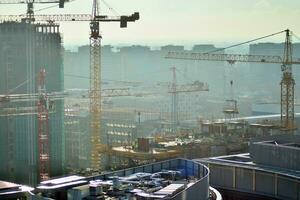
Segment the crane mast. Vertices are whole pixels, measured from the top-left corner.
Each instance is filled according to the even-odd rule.
[[[100,86],[101,78],[101,37],[99,32],[100,30],[99,22],[95,20],[95,19],[98,14],[98,0],[93,0],[93,8],[92,15],[94,19],[90,23],[90,32],[91,30],[90,37],[90,114],[91,142],[91,156],[90,160],[91,168],[96,170],[100,169],[101,153],[98,149],[101,148],[101,136],[100,132],[101,126],[100,120],[101,122],[101,84]]]
[[[49,100],[47,96],[45,84],[46,73],[45,69],[41,69],[39,73],[38,88],[39,100],[37,104],[38,108],[38,140],[39,162],[39,169],[40,181],[44,181],[49,179],[50,177],[50,155],[49,134]]]
[[[283,59],[282,68],[282,79],[280,83],[281,87],[281,126],[285,128],[284,129],[288,130],[292,130],[296,128],[296,126],[294,118],[295,113],[294,112],[294,93],[295,81],[293,77],[292,70],[292,63],[293,65],[292,56],[292,46],[290,32],[288,29],[286,32],[286,38],[285,42]]]
[[[209,88],[207,83],[198,82],[198,81],[195,82],[191,84],[178,84],[177,81],[176,71],[176,67],[171,67],[170,69],[172,73],[172,77],[173,77],[171,84],[170,84],[168,89],[168,93],[170,93],[172,97],[171,110],[171,131],[174,135],[176,133],[179,122],[178,104],[179,96],[180,93],[191,93],[196,92],[209,91]]]
[[[178,122],[178,99],[177,86],[176,73],[176,69],[177,68],[173,67],[169,69],[171,70],[173,75],[173,79],[171,85],[170,92],[172,96],[171,119],[171,131],[174,135],[176,133]]]

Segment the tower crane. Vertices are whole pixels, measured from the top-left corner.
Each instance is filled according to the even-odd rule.
[[[64,6],[65,2],[69,2],[74,0],[0,0],[0,4],[27,4],[26,18],[27,20],[32,21],[34,17],[34,4],[38,3],[39,4],[58,4],[59,6],[59,8],[64,8]]]
[[[294,89],[295,83],[292,72],[292,64],[300,64],[300,59],[292,59],[292,52],[291,31],[288,29],[275,34],[278,34],[284,32],[286,37],[284,47],[284,52],[283,57],[279,56],[252,55],[228,54],[201,53],[172,52],[168,53],[165,58],[170,59],[198,60],[215,61],[226,61],[231,64],[238,62],[266,63],[267,64],[280,64],[282,73],[282,79],[280,83],[281,87],[281,125],[282,130],[289,131],[296,129],[296,126],[294,118]],[[249,43],[256,40],[252,40],[241,44]],[[261,38],[264,38],[275,35],[274,34]],[[232,46],[238,46],[234,45]]]
[[[173,77],[172,83],[169,86],[168,94],[169,92],[172,96],[171,113],[171,129],[172,133],[175,133],[177,128],[178,122],[178,94],[181,93],[197,92],[202,91],[209,91],[208,85],[204,83],[198,82],[196,82],[193,84],[178,85],[177,83],[176,74],[176,67],[171,67],[170,70],[172,71]]]
[[[20,94],[4,95],[0,95],[0,104],[2,108],[0,110],[0,116],[12,116],[33,115],[37,115],[38,127],[38,155],[39,177],[41,181],[48,180],[51,174],[50,165],[51,160],[50,151],[50,137],[49,122],[50,118],[49,114],[54,112],[54,102],[65,98],[73,95],[73,92],[57,92],[47,93],[46,88],[46,73],[45,69],[41,69],[39,73],[38,80],[38,93],[32,94]],[[136,95],[131,93],[128,88],[114,88],[112,89],[103,89],[101,92],[103,93],[103,97],[110,97],[131,96]],[[20,106],[12,108],[7,108],[5,105],[8,103],[19,103],[22,102],[36,102],[36,106],[32,107],[22,107]]]
[[[101,144],[100,124],[101,116],[101,72],[101,40],[102,36],[100,34],[100,22],[120,22],[120,28],[127,28],[127,22],[133,22],[139,19],[139,13],[137,12],[129,16],[116,16],[99,15],[99,5],[98,0],[93,0],[92,14],[75,14],[67,15],[69,14],[57,15],[33,15],[14,15],[0,16],[0,21],[33,21],[50,22],[50,23],[57,22],[62,22],[85,21],[90,22],[90,79],[90,108],[91,120],[90,124],[91,130],[91,162],[90,164],[92,169],[97,170],[101,169],[100,163],[101,159],[101,152],[105,151]],[[37,2],[43,2],[43,0],[37,0]],[[59,0],[60,3],[64,2],[63,0]],[[30,0],[25,2],[31,2]]]
[[[177,124],[178,124],[178,99],[177,86],[176,73],[176,69],[177,68],[173,67],[169,69],[172,71],[173,75],[173,80],[171,85],[169,91],[172,95],[171,119],[171,129],[172,133],[175,133]]]
[[[101,51],[101,39],[99,22],[101,18],[108,20],[112,20],[112,18],[106,16],[106,17],[100,16],[99,20],[99,10],[98,0],[93,0],[92,16],[92,20],[90,22],[90,28],[91,32],[90,37],[90,77],[91,75],[90,87],[91,95],[90,99],[90,103],[91,123],[90,121],[91,129],[91,161],[90,159],[91,168],[97,170],[102,168],[100,164],[101,160],[101,153],[102,149],[100,129],[101,111],[101,84],[100,86],[101,80],[101,59],[100,61],[101,54],[100,49]],[[134,21],[139,19],[139,13],[135,13],[130,17],[122,16],[116,21],[120,21],[120,25],[122,28],[127,27],[127,21]]]
[[[49,132],[49,109],[51,109],[52,105],[49,100],[46,94],[46,85],[45,83],[46,73],[45,69],[41,69],[39,74],[38,87],[38,91],[39,99],[37,104],[38,110],[38,140],[39,170],[40,180],[43,181],[48,180],[50,177],[50,153]]]

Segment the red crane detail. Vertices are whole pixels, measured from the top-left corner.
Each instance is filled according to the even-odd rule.
[[[37,104],[38,108],[38,137],[39,167],[40,181],[44,181],[49,179],[50,177],[50,153],[49,132],[49,100],[47,96],[45,84],[46,73],[45,69],[41,69],[39,75],[38,85],[38,89],[39,99]]]

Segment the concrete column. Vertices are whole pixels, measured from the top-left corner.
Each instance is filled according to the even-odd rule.
[[[274,176],[274,192],[276,198],[278,194],[278,176],[276,173]]]
[[[233,186],[232,186],[235,190],[236,186],[236,167],[233,167]]]
[[[255,169],[253,169],[252,172],[252,191],[255,192],[256,188],[256,178]]]

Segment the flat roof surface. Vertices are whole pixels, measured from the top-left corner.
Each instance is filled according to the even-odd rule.
[[[184,184],[174,183],[167,186],[168,187],[163,188],[160,190],[154,193],[154,194],[159,195],[173,195],[174,193],[175,192],[179,190],[180,189],[184,189],[185,185]]]
[[[20,187],[21,186],[13,183],[2,181],[0,181],[0,194],[1,192],[1,191],[6,190],[19,189]]]
[[[72,175],[73,176],[68,176],[55,179],[53,179],[41,182],[41,184],[54,185],[55,185],[71,182],[85,179],[86,178],[82,176]]]
[[[7,198],[16,197],[18,195],[22,195],[28,192],[30,192],[34,190],[35,189],[27,186],[26,186],[13,183],[4,181],[0,181],[0,197],[3,198]]]
[[[255,142],[252,144],[259,145],[263,145],[274,146],[286,149],[289,149],[300,150],[300,143],[296,141],[294,142],[287,142],[281,141],[279,138],[278,140],[274,139],[275,140],[268,140],[259,142]]]
[[[143,154],[147,155],[145,154],[151,155],[151,154],[153,155],[162,154],[173,153],[171,152],[175,153],[178,151],[172,150],[167,150],[156,148],[152,149],[152,151],[148,152],[143,152],[137,151],[130,149],[128,149],[123,146],[119,147],[113,147],[113,150],[119,152],[123,152],[135,154]]]
[[[276,173],[284,176],[288,176],[292,178],[300,179],[300,171],[286,169],[263,165],[260,165],[253,162],[251,158],[249,153],[244,153],[242,154],[228,155],[224,156],[205,158],[193,159],[194,161],[202,163],[206,163],[217,164],[227,166],[233,166],[240,167],[248,169],[253,169],[267,172]]]
[[[36,188],[41,189],[57,189],[63,187],[74,186],[82,184],[87,183],[86,178],[82,176],[72,175],[73,176],[68,176],[60,178],[54,179],[49,180],[41,182],[39,186]]]

